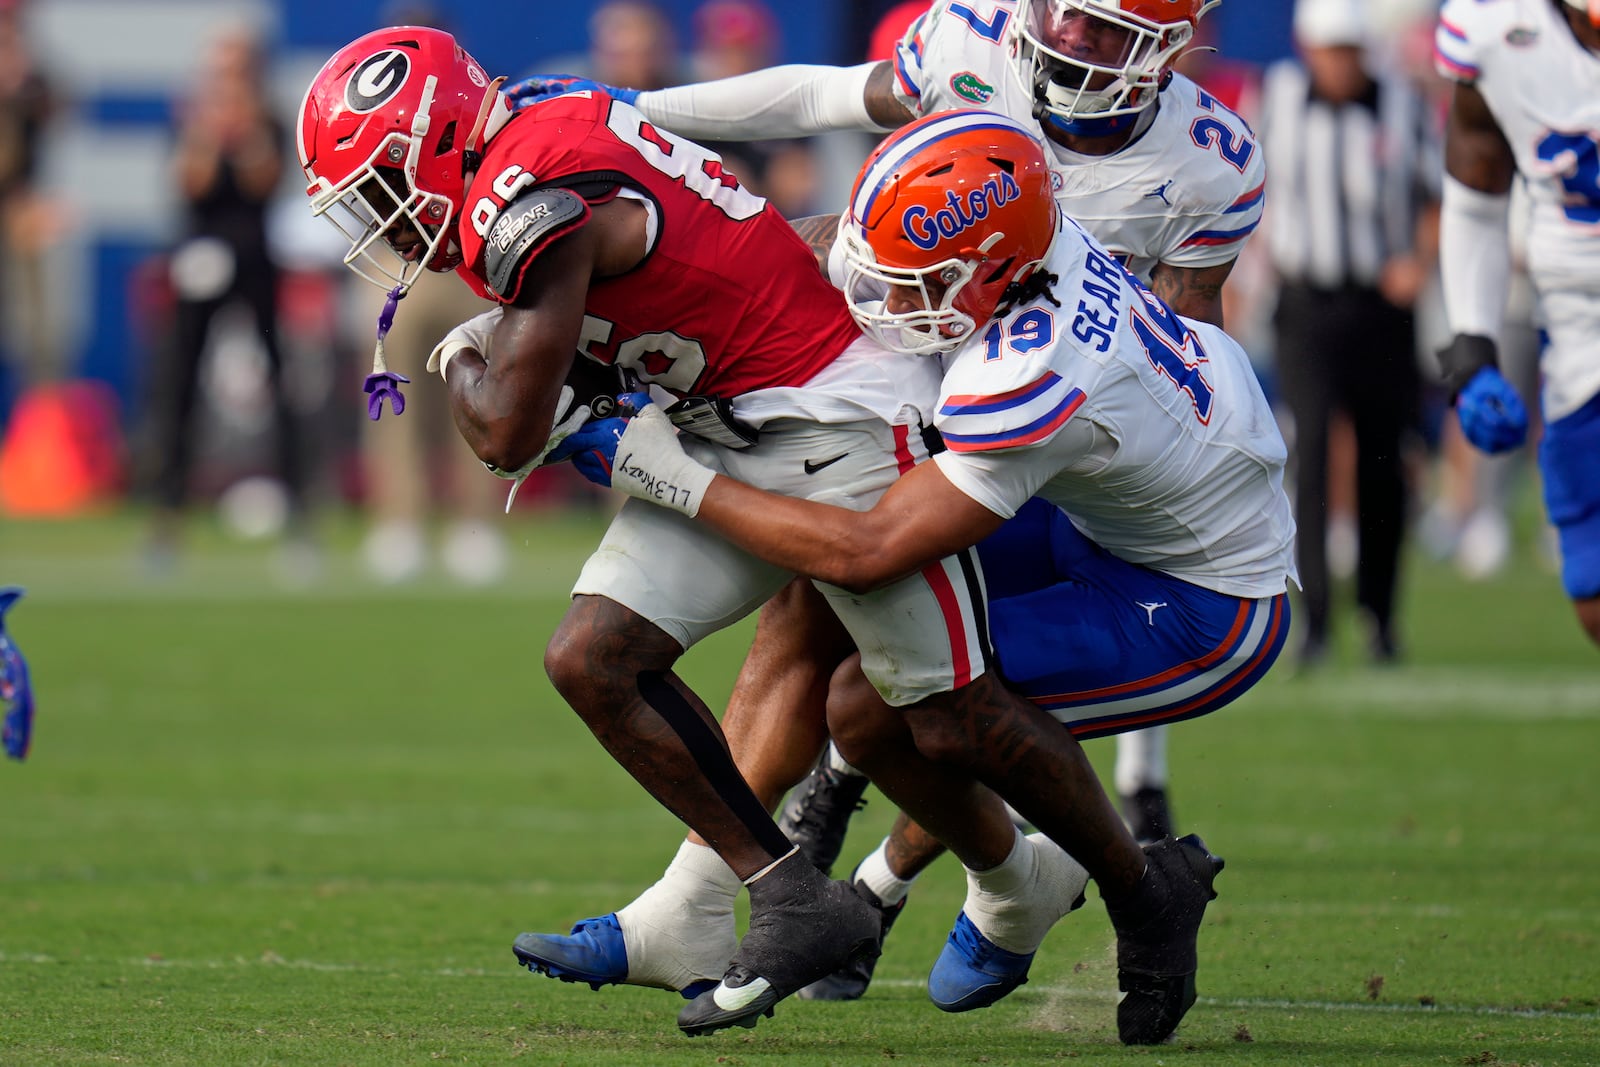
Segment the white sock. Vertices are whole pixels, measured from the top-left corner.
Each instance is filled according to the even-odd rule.
[[[980,873],[967,868],[968,891],[963,910],[981,933],[995,945],[1010,952],[1025,954],[1035,952],[1052,926],[1072,909],[1087,883],[1089,874],[1055,843],[1040,833],[1024,836],[1018,831],[1013,849],[1003,863]]]
[[[884,905],[891,906],[898,903],[905,898],[916,877],[909,879],[898,878],[890,869],[887,860],[887,848],[890,838],[886,837],[876,850],[860,863],[853,875],[853,881],[862,883],[875,894]]]
[[[686,839],[682,844],[663,875],[663,881],[678,880],[703,886],[706,891],[731,900],[738,893],[741,883],[737,876],[722,858],[709,846],[695,843]]]
[[[740,880],[712,848],[685,840],[660,879],[617,913],[629,961],[628,983],[680,990],[698,980],[721,978],[737,944],[734,903],[741,886]]]
[[[844,759],[835,745],[831,741],[824,757],[828,766],[838,773],[854,777],[864,777],[863,773],[856,769]]]
[[[1167,753],[1167,727],[1163,725],[1117,735],[1117,753],[1113,777],[1117,793],[1122,796],[1131,796],[1143,787],[1165,788],[1168,778]]]

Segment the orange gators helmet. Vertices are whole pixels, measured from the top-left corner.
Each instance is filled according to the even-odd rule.
[[[301,105],[297,125],[298,149],[314,214],[329,219],[351,243],[343,261],[364,278],[385,289],[408,289],[424,266],[436,271],[450,271],[461,262],[455,232],[465,194],[465,175],[481,149],[490,112],[499,100],[498,86],[450,34],[433,28],[400,26],[368,33],[335,53],[314,78]]]
[[[910,353],[935,353],[953,350],[986,323],[1007,299],[1008,287],[1026,277],[1045,258],[1059,225],[1049,166],[1037,137],[1014,119],[985,110],[952,110],[927,116],[897,130],[869,156],[855,182],[849,212],[839,227],[845,270],[844,291],[854,317],[866,333],[887,347]],[[890,289],[914,290],[916,306],[911,310],[889,310],[904,303]]]
[[[1034,101],[1035,116],[1070,134],[1096,136],[1129,127],[1137,114],[1153,104],[1167,71],[1193,37],[1199,18],[1221,0],[1021,0],[1017,19],[1013,19],[1012,58],[1017,75]]]

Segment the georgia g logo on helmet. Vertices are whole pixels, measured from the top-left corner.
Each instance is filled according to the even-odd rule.
[[[396,95],[408,80],[412,62],[405,52],[390,48],[363,60],[352,73],[346,89],[346,104],[354,113],[366,113],[377,109]]]

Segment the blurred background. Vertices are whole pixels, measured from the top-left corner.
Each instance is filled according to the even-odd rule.
[[[634,87],[666,86],[785,62],[852,63],[884,56],[921,1],[616,0],[606,3],[435,6],[386,0],[0,0],[0,403],[0,521],[124,514],[144,573],[157,577],[180,565],[195,524],[276,546],[278,574],[288,584],[315,582],[334,550],[355,555],[370,581],[397,585],[435,572],[474,586],[503,576],[507,557],[498,484],[474,466],[420,365],[433,341],[475,306],[450,278],[428,279],[401,314],[394,362],[417,383],[407,417],[368,424],[361,392],[379,294],[341,268],[335,232],[307,212],[291,130],[302,91],[335,48],[381,24],[422,21],[450,28],[493,74],[567,70]],[[1443,341],[1431,282],[1417,298],[1417,357],[1424,398],[1407,438],[1412,537],[1470,579],[1495,574],[1518,547],[1538,555],[1544,534],[1505,518],[1526,479],[1519,456],[1487,468],[1459,447],[1441,397],[1428,387],[1430,351]],[[1291,4],[1270,0],[1228,0],[1204,20],[1201,38],[1218,51],[1186,60],[1186,69],[1253,123],[1264,70],[1295,55]],[[844,133],[808,141],[716,146],[736,173],[792,217],[837,209],[872,138]],[[1442,120],[1444,95],[1429,66],[1433,0],[1371,0],[1369,65],[1411,78]],[[1271,323],[1277,280],[1265,239],[1257,237],[1230,280],[1229,327],[1250,349],[1270,394],[1277,380]],[[1330,430],[1327,551],[1335,579],[1357,567],[1353,446],[1337,412]],[[561,469],[521,496],[518,509],[605,503]],[[356,537],[329,538],[330,523],[355,527]]]

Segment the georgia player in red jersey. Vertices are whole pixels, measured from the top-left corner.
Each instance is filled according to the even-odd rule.
[[[515,304],[539,245],[583,225],[596,209],[621,196],[638,205],[635,214],[655,230],[642,259],[624,274],[589,281],[579,351],[604,363],[620,364],[642,379],[676,393],[732,397],[758,389],[801,385],[840,355],[860,334],[838,294],[818,271],[801,269],[813,255],[787,222],[722,168],[719,158],[695,144],[658,130],[634,110],[598,93],[575,93],[519,116],[497,133],[465,198],[460,230],[463,255],[484,295]],[[543,226],[551,211],[566,217],[560,226]]]
[[[778,214],[722,170],[715,154],[650,127],[636,110],[601,93],[575,94],[513,115],[491,80],[447,33],[416,27],[395,27],[364,36],[333,56],[313,81],[300,111],[299,148],[314,212],[332,220],[351,242],[346,263],[399,299],[421,269],[457,269],[497,306],[446,336],[431,362],[445,378],[457,426],[481,460],[512,478],[563,453],[560,445],[586,419],[566,382],[576,355],[621,366],[680,397],[687,447],[700,461],[747,482],[792,495],[867,507],[927,451],[920,431],[939,384],[934,362],[895,356],[860,337],[841,295],[821,276],[811,250]],[[671,670],[688,646],[754,610],[785,583],[790,575],[704,532],[679,515],[635,501],[624,504],[574,586],[574,601],[545,652],[545,666],[554,684],[616,760],[711,845],[751,892],[750,933],[719,948],[735,1006],[679,1020],[690,1034],[715,1030],[760,1011],[849,960],[877,951],[879,914],[844,883],[828,881],[795,851],[737,771],[715,718]],[[862,654],[892,662],[905,700],[954,689],[983,674],[987,665],[980,590],[971,560],[951,558],[837,609],[847,627],[894,636]],[[511,662],[526,660],[518,641]]]

